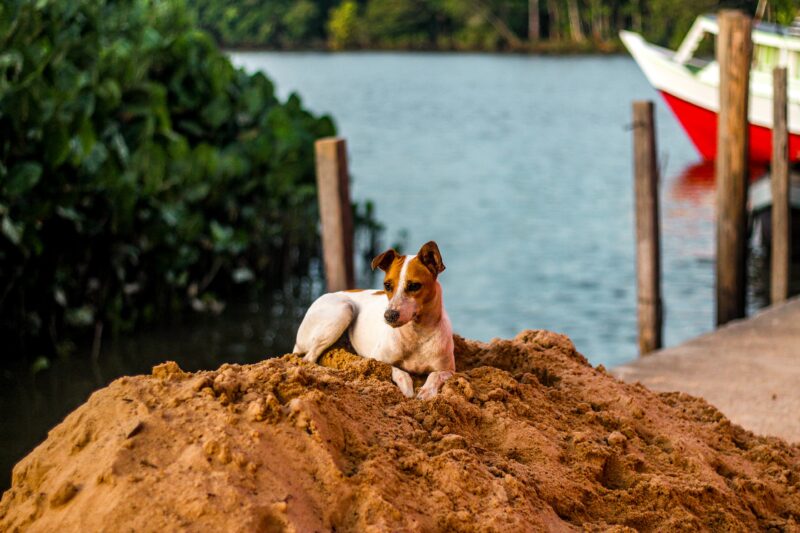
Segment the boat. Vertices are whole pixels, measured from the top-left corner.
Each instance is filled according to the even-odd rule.
[[[713,53],[714,38],[719,32],[717,17],[708,13],[697,18],[676,52],[647,42],[641,35],[630,31],[619,32],[621,39],[648,80],[663,97],[703,158],[713,160],[716,155],[717,133],[717,116],[719,108],[719,66],[713,57],[704,57],[704,51]],[[772,96],[772,70],[779,65],[787,67],[788,89],[789,158],[793,162],[800,162],[800,28],[758,22],[753,25],[753,59],[750,78],[749,123],[749,156],[752,163],[767,163],[771,160]]]

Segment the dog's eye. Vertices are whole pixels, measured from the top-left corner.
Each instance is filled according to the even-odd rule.
[[[391,292],[392,288],[392,283],[388,281],[384,283],[384,288],[387,292]]]
[[[421,284],[417,282],[409,282],[406,287],[406,291],[410,292],[414,292],[420,289],[421,288]]]

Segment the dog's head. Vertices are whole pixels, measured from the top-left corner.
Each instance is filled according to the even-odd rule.
[[[384,287],[389,303],[384,316],[386,323],[393,327],[400,327],[412,320],[419,321],[436,313],[440,305],[437,275],[445,269],[437,244],[431,241],[421,247],[418,253],[413,256],[400,255],[394,249],[390,249],[375,257],[371,263],[373,270],[379,268],[385,272]]]

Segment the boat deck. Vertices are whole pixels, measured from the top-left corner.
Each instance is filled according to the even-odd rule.
[[[664,349],[612,370],[612,374],[626,382],[639,382],[656,392],[679,391],[702,397],[715,406],[733,422],[758,434],[776,435],[792,442],[800,442],[800,296],[787,302],[767,309],[750,318],[734,322],[715,331],[675,347]]]

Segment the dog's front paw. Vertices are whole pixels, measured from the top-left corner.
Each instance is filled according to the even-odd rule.
[[[414,394],[413,385],[413,381],[410,375],[406,372],[398,368],[394,367],[392,369],[392,379],[406,398],[413,398]]]
[[[423,400],[433,399],[438,393],[443,384],[453,375],[453,371],[437,371],[430,373],[425,383],[418,392],[417,398]]]
[[[316,363],[319,358],[319,354],[312,350],[305,354],[302,358],[305,361],[311,363]]]
[[[439,386],[426,386],[421,387],[416,395],[417,399],[424,400],[428,400],[433,398],[438,395],[439,390]]]

